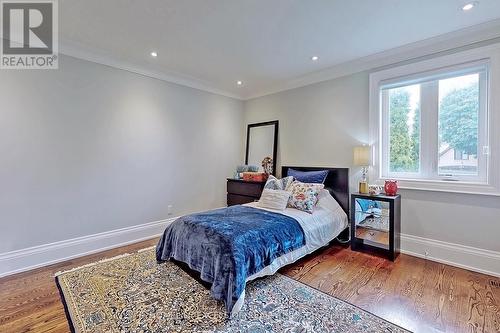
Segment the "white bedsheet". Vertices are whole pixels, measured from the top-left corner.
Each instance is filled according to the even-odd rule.
[[[347,216],[338,203],[328,194],[329,198],[322,197],[325,200],[320,199],[312,214],[307,213],[293,208],[287,208],[283,211],[279,211],[258,207],[255,202],[244,205],[287,215],[295,219],[301,226],[304,232],[305,238],[305,246],[288,253],[275,259],[270,265],[265,267],[260,271],[248,277],[247,282],[263,276],[272,275],[278,270],[283,267],[294,262],[308,254],[326,245],[339,235],[347,226],[348,222]],[[232,316],[239,312],[243,304],[245,295],[245,290],[242,294],[233,308],[231,315]]]
[[[274,211],[294,218],[300,224],[304,232],[305,238],[305,246],[288,253],[276,259],[269,265],[259,272],[247,278],[247,281],[249,281],[262,276],[274,274],[279,268],[294,262],[304,256],[326,245],[339,235],[341,231],[347,227],[347,216],[343,210],[334,212],[322,207],[316,207],[312,215],[308,213],[292,208],[286,208],[285,211]],[[259,207],[254,203],[250,203],[246,206],[273,211],[272,210]]]

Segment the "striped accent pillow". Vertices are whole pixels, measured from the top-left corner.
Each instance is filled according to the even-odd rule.
[[[264,187],[264,189],[280,190],[287,190],[293,181],[293,177],[287,177],[280,179],[277,178],[272,175],[269,175],[269,177]]]

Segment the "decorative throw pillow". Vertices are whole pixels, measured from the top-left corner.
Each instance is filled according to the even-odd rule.
[[[318,197],[318,201],[316,205],[316,207],[321,207],[330,211],[334,212],[338,212],[343,215],[345,215],[345,213],[340,205],[327,189],[322,189],[319,194]]]
[[[293,177],[287,177],[280,179],[278,179],[272,175],[269,175],[269,177],[264,187],[264,189],[280,190],[287,190],[290,185],[293,181]]]
[[[327,176],[329,171],[327,170],[313,171],[300,171],[293,169],[288,169],[287,176],[291,176],[295,178],[294,179],[304,183],[314,183],[323,184],[326,179]]]
[[[310,213],[312,213],[315,206],[318,200],[318,196],[320,192],[324,187],[324,184],[304,183],[298,181],[294,181],[290,186],[289,191],[292,192],[288,202],[288,206],[300,210]]]
[[[287,191],[281,190],[264,189],[258,202],[257,206],[281,211],[285,209],[287,205],[291,193]]]

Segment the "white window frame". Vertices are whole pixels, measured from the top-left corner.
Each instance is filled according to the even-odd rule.
[[[398,179],[400,188],[493,195],[500,195],[500,165],[499,161],[500,145],[500,94],[496,93],[500,90],[500,44],[492,45],[456,53],[379,71],[370,74],[370,143],[373,147],[373,167],[369,169],[370,182],[382,182],[386,179]],[[425,178],[412,177],[412,174],[390,174],[386,172],[388,166],[381,165],[382,161],[383,144],[388,146],[387,115],[382,104],[382,87],[400,86],[403,80],[405,85],[411,84],[413,80],[416,84],[423,76],[428,77],[434,75],[439,76],[449,72],[458,73],[462,68],[466,73],[475,67],[480,68],[484,65],[487,69],[486,76],[480,77],[480,93],[491,92],[483,99],[487,101],[480,108],[480,132],[486,133],[483,138],[479,137],[478,148],[478,158],[484,159],[478,164],[486,169],[480,171],[486,176],[481,180],[461,178],[459,182],[452,178],[438,177],[437,172],[436,157],[423,158],[423,154],[437,154],[438,143],[432,140],[421,140],[421,163],[433,163],[425,166],[422,170],[435,170],[435,174],[425,175]],[[430,128],[437,123],[437,119],[428,119],[421,113],[421,122],[431,122],[425,127]],[[482,146],[488,146],[488,155],[482,155]],[[425,86],[420,93],[425,95]],[[433,139],[437,141],[437,135],[432,135]]]
[[[389,167],[389,158],[381,158],[381,174],[384,178],[405,179],[416,179],[457,181],[481,184],[487,184],[487,155],[483,153],[482,147],[488,146],[488,139],[487,126],[488,122],[487,101],[487,87],[489,68],[489,62],[485,60],[448,67],[435,71],[420,73],[416,77],[412,75],[387,82],[380,82],[382,124],[381,138],[382,156],[384,151],[389,151],[389,130],[388,126],[389,120],[388,93],[387,89],[391,89],[420,83],[421,120],[420,159],[420,172],[390,172]],[[480,99],[479,115],[478,160],[478,176],[445,177],[438,174],[438,129],[436,125],[438,121],[438,80],[476,73],[479,73]]]

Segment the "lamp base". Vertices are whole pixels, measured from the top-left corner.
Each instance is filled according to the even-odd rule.
[[[359,184],[359,193],[363,194],[367,194],[369,193],[368,184],[366,181],[360,181]]]

